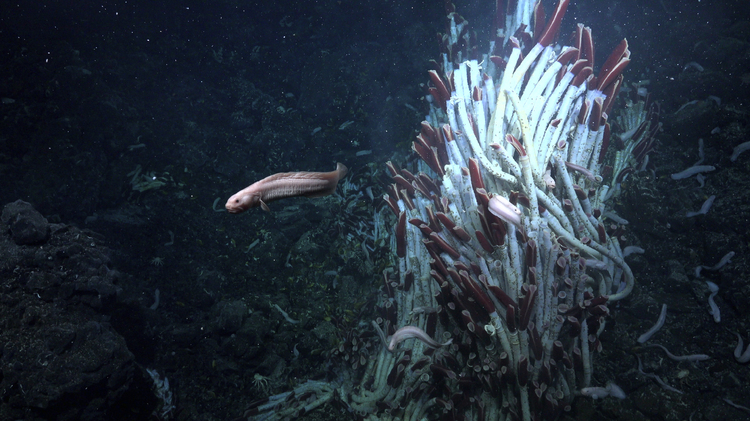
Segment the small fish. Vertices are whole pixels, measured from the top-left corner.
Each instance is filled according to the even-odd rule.
[[[414,338],[418,339],[431,348],[437,348],[450,345],[452,342],[452,338],[444,343],[440,343],[431,338],[428,334],[418,327],[412,326],[406,326],[397,330],[391,337],[390,342],[387,348],[389,351],[393,352],[399,343],[405,340]]]
[[[338,162],[336,170],[329,172],[291,172],[274,174],[254,183],[230,197],[225,206],[228,212],[235,214],[259,206],[266,211],[270,211],[267,203],[285,198],[298,196],[311,197],[320,197],[334,193],[339,180],[347,174],[348,168]]]

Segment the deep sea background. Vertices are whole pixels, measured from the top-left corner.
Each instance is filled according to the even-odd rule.
[[[255,398],[288,390],[303,379],[326,377],[339,332],[367,322],[382,270],[389,262],[387,244],[371,244],[371,255],[364,255],[356,229],[369,221],[387,182],[383,164],[388,160],[409,160],[411,141],[426,110],[420,84],[427,82],[427,61],[438,58],[437,33],[444,31],[444,4],[440,1],[119,1],[2,1],[0,11],[0,206],[20,199],[30,203],[52,223],[71,224],[93,238],[105,259],[96,264],[114,272],[115,299],[92,307],[98,324],[91,331],[110,331],[123,338],[123,365],[156,369],[169,379],[176,401],[172,419],[235,419]],[[616,305],[604,338],[604,350],[596,359],[595,382],[616,381],[629,395],[624,401],[577,399],[571,419],[590,420],[708,420],[742,420],[750,414],[727,405],[722,398],[750,407],[750,368],[734,361],[735,331],[750,342],[750,227],[750,154],[730,162],[732,147],[750,140],[750,7],[746,1],[573,0],[560,30],[566,37],[580,21],[593,28],[599,65],[623,36],[628,39],[632,55],[625,82],[648,79],[651,96],[661,104],[663,129],[651,158],[653,171],[631,178],[617,211],[630,221],[628,237],[647,252],[628,260],[637,278],[634,294]],[[80,383],[29,403],[22,400],[11,371],[38,370],[36,365],[15,365],[20,353],[13,344],[38,327],[9,328],[32,307],[17,308],[18,298],[4,298],[1,313],[4,346],[0,359],[0,418],[53,419],[149,419],[159,404],[140,398],[150,393],[147,380],[120,397],[117,417],[105,403],[84,413],[66,407],[65,393],[81,393]],[[349,195],[276,202],[269,214],[256,209],[238,216],[219,211],[228,197],[255,180],[282,171],[332,171],[337,161],[346,163],[351,172]],[[665,360],[659,350],[638,348],[634,339],[652,325],[663,302],[671,309],[659,341],[675,354],[706,353],[713,358],[700,364]],[[456,2],[457,11],[470,21],[480,40],[487,40],[495,5],[485,1]],[[1,267],[3,294],[33,294],[34,287],[14,288],[14,269],[39,270],[34,262],[18,258],[8,245],[0,257],[12,263]],[[698,138],[705,141],[706,163],[717,166],[701,188],[692,180],[675,181],[668,177],[698,160]],[[705,279],[718,283],[722,321],[717,325],[707,312]],[[656,373],[685,394],[670,393],[637,373],[635,355],[641,355],[645,371]],[[695,265],[713,265],[730,250],[737,254],[723,270],[694,277]],[[304,419],[354,419],[333,404]],[[687,219],[684,211],[697,209],[710,194],[718,198],[709,214]],[[55,319],[52,297],[38,309],[41,320]],[[288,325],[272,305],[276,304],[302,323]],[[269,378],[267,391],[257,387],[256,374]],[[48,377],[79,378],[74,369]],[[160,305],[151,310],[156,288],[160,291]],[[107,402],[113,387],[95,398]]]

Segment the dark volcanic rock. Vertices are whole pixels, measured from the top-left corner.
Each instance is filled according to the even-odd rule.
[[[0,219],[3,224],[7,224],[12,236],[13,241],[18,245],[22,245],[38,243],[43,241],[47,238],[49,231],[49,224],[47,220],[28,203],[21,200],[18,200],[3,207],[2,215]]]

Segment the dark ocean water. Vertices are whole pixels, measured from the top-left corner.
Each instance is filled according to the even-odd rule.
[[[362,238],[358,227],[369,224],[387,184],[386,160],[410,161],[411,142],[427,110],[423,97],[430,59],[439,59],[437,33],[445,30],[444,2],[404,1],[311,1],[241,2],[225,0],[182,2],[107,1],[103,2],[1,2],[0,11],[0,205],[22,199],[53,223],[73,224],[97,239],[118,292],[111,303],[95,307],[96,322],[123,338],[134,366],[154,368],[168,378],[175,395],[174,419],[234,419],[263,392],[281,393],[309,378],[331,377],[330,358],[335,330],[348,331],[368,322],[381,272],[389,263],[388,244]],[[651,170],[628,180],[617,210],[630,222],[627,237],[646,251],[630,261],[637,280],[633,295],[615,306],[596,363],[596,383],[615,380],[629,395],[623,402],[576,400],[575,419],[682,420],[741,420],[749,415],[722,402],[723,397],[748,407],[750,369],[733,358],[738,333],[750,342],[749,223],[750,155],[729,161],[734,146],[750,140],[750,7],[744,2],[622,0],[614,2],[574,1],[561,25],[562,42],[580,21],[593,29],[599,65],[624,36],[633,52],[625,83],[646,80],[653,99],[661,103],[663,129],[649,161]],[[281,171],[332,171],[336,162],[345,162],[351,174],[341,195],[315,200],[298,198],[272,204],[270,213],[255,209],[237,217],[221,211],[227,198],[253,181]],[[28,402],[18,398],[21,372],[10,336],[0,358],[0,414],[31,419],[73,419],[83,416],[54,399]],[[676,354],[706,353],[712,360],[699,363],[669,361],[658,350],[638,348],[634,339],[652,325],[663,302],[671,309],[658,341]],[[134,383],[125,391],[95,397],[126,407],[124,419],[147,419],[157,403],[133,404],[149,393],[148,382]],[[489,36],[495,5],[473,1],[455,5],[476,30],[480,46]],[[716,167],[703,184],[668,177],[699,160],[698,139],[703,139],[705,163]],[[708,314],[706,279],[719,285],[720,324]],[[636,353],[645,368],[685,394],[670,393],[637,373]],[[730,250],[736,255],[724,268],[695,277],[694,266],[713,266]],[[77,402],[91,419],[107,419],[113,409]],[[305,419],[348,419],[351,415],[335,406]],[[709,214],[685,218],[712,194],[717,197]],[[8,331],[29,307],[2,314]],[[2,266],[3,285],[16,283],[12,267]],[[30,257],[18,264],[32,272],[42,265]],[[285,323],[275,304],[302,323]],[[259,386],[255,374],[272,379],[266,390]],[[69,379],[79,376],[59,372],[51,376]],[[54,319],[52,311],[45,308],[43,320]],[[58,292],[46,302],[66,299]],[[160,303],[151,311],[156,289]]]

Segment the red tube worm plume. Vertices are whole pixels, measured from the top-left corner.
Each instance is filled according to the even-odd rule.
[[[405,189],[401,189],[399,192],[399,197],[401,197],[405,205],[408,210],[414,210],[415,206],[412,199],[413,195],[414,194],[409,194],[409,192]],[[412,188],[413,190],[413,185]]]
[[[537,291],[538,287],[536,285],[532,285],[524,284],[522,287],[522,292],[525,292],[520,301],[520,321],[519,328],[523,331],[527,329],[531,316],[533,312],[534,305],[537,295]]]
[[[469,291],[471,295],[485,310],[487,314],[491,314],[496,312],[495,306],[486,294],[482,291],[477,283],[469,276],[467,272],[461,271],[460,273],[463,284],[465,288]]]
[[[600,96],[594,99],[592,108],[591,113],[589,117],[589,129],[592,131],[598,131],[602,117],[603,107],[603,100]]]
[[[594,47],[592,33],[590,27],[586,27],[579,23],[578,28],[581,32],[581,43],[580,47],[582,57],[587,60],[588,66],[593,68],[595,64],[594,57]]]
[[[393,177],[392,177],[398,186],[399,187],[407,192],[409,196],[413,196],[415,191],[414,187],[411,184],[403,175],[400,174]]]
[[[544,8],[539,0],[534,6],[533,15],[534,26],[533,31],[537,38],[534,40],[539,43],[539,39],[544,30],[544,28],[546,17]]]
[[[430,233],[430,239],[437,244],[441,251],[447,254],[453,259],[457,259],[462,255],[456,250],[441,237],[436,233]]]
[[[395,166],[391,161],[387,161],[386,164],[385,164],[390,176],[393,177],[394,177],[399,174],[399,172]]]
[[[490,253],[494,252],[494,248],[482,231],[476,230],[475,235],[482,248],[485,252]]]
[[[420,172],[417,178],[420,183],[425,187],[428,192],[439,193],[440,189],[438,188],[436,183],[431,177],[424,173]]]
[[[541,360],[543,351],[543,347],[540,334],[539,334],[538,330],[533,322],[529,322],[527,330],[528,335],[529,345],[535,360]]]
[[[469,158],[469,170],[471,179],[471,183],[474,190],[479,189],[486,189],[482,178],[480,169],[478,161],[474,158]]]
[[[384,194],[383,198],[395,216],[398,216],[400,212],[398,207],[397,200],[388,194]]]
[[[531,268],[532,267],[536,267],[537,257],[537,246],[534,240],[530,239],[526,245],[526,254],[525,252],[526,259],[526,263],[527,267]]]
[[[445,84],[439,74],[435,70],[431,70],[428,72],[431,82],[436,86],[437,97],[435,99],[440,107],[445,110],[447,100],[450,99],[450,94]]]
[[[515,333],[517,331],[516,312],[515,307],[511,306],[507,306],[509,307],[506,307],[506,322],[508,327],[508,331],[511,333]]]
[[[420,133],[424,138],[427,142],[429,146],[436,146],[438,141],[437,138],[437,133],[430,123],[426,121],[422,121],[420,124]]]
[[[398,221],[396,225],[395,232],[397,249],[396,251],[398,258],[404,258],[406,255],[406,216],[405,212],[400,212]]]
[[[437,148],[429,145],[427,140],[423,136],[422,134],[418,134],[412,145],[412,150],[416,152],[431,169],[442,177],[444,174],[443,172],[437,156]]]
[[[527,155],[527,154],[523,146],[519,140],[514,136],[510,134],[506,134],[506,141],[510,143],[522,157]]]
[[[554,12],[543,33],[540,37],[538,43],[544,47],[545,47],[551,44],[559,29],[561,22],[569,4],[569,0],[560,0]]]
[[[627,40],[623,39],[618,45],[605,62],[601,69],[598,77],[597,78],[597,89],[603,91],[621,74],[630,62],[630,53]]]
[[[571,71],[575,76],[573,80],[571,81],[571,85],[578,87],[585,81],[592,77],[593,69],[589,66],[582,67],[579,72],[574,71],[576,67],[579,63],[586,64],[585,60],[580,60],[574,64],[574,68]]]

